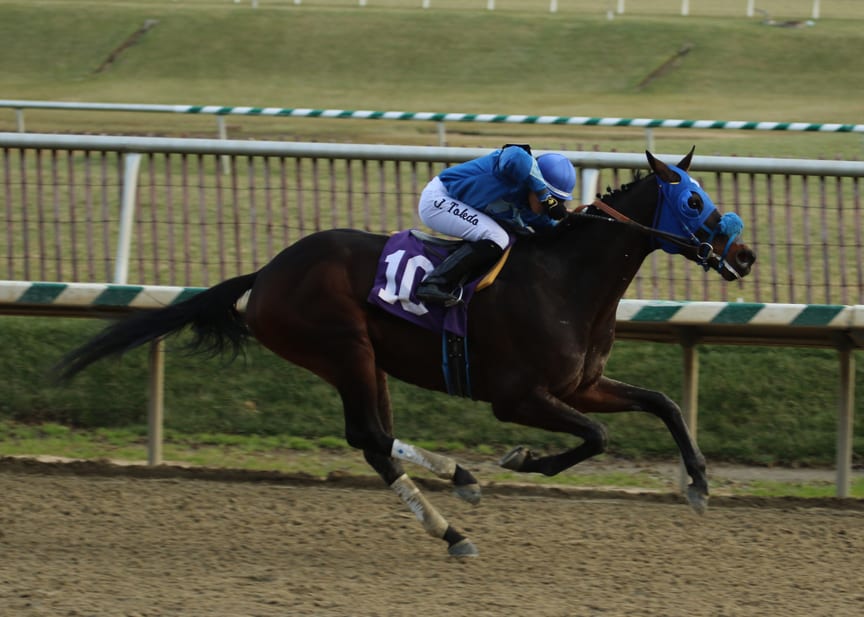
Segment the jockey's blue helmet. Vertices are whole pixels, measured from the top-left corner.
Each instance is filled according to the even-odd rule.
[[[573,199],[573,192],[576,182],[576,175],[575,170],[571,162],[564,156],[557,153],[546,153],[537,157],[537,162],[543,177],[551,193],[559,199],[568,201]]]

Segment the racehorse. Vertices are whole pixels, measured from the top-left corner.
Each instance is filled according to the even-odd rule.
[[[582,440],[574,448],[541,457],[520,446],[505,455],[500,464],[511,470],[554,475],[605,450],[608,441],[605,427],[585,414],[636,411],[652,413],[665,423],[679,449],[692,482],[686,492],[691,506],[700,514],[707,506],[708,490],[705,459],[688,430],[679,407],[665,394],[612,380],[602,374],[614,341],[617,305],[646,256],[657,248],[680,254],[731,281],[748,275],[756,254],[740,240],[741,220],[733,212],[721,215],[709,197],[688,174],[693,149],[676,165],[668,165],[646,152],[651,172],[571,212],[550,232],[517,239],[494,284],[474,294],[467,308],[467,352],[473,398],[490,403],[496,419],[571,435]],[[226,280],[181,303],[133,315],[110,326],[59,361],[58,376],[66,379],[103,357],[116,355],[189,326],[194,334],[193,350],[238,352],[250,336],[286,360],[310,370],[334,386],[342,398],[347,443],[363,451],[366,460],[408,506],[429,534],[447,542],[451,556],[478,555],[477,547],[439,513],[402,469],[401,460],[418,464],[451,481],[458,496],[474,504],[480,500],[479,484],[470,472],[450,458],[395,439],[387,375],[430,390],[447,391],[446,376],[441,372],[442,334],[420,328],[385,311],[367,300],[388,237],[355,230],[336,229],[313,233],[283,250],[259,271]],[[250,291],[244,315],[236,305]]]

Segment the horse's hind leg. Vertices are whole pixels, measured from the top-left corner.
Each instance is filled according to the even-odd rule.
[[[400,443],[391,437],[392,429],[392,416],[385,374],[380,369],[368,368],[368,363],[361,363],[363,376],[357,375],[341,382],[346,385],[337,386],[343,401],[346,427],[346,438],[349,444],[363,450],[365,459],[411,510],[430,536],[447,541],[449,554],[456,556],[474,556],[478,554],[475,545],[448,522],[426,498],[402,468],[400,463],[391,457],[394,445]],[[368,373],[374,371],[374,377]]]
[[[391,457],[396,441],[392,436],[392,419],[385,375],[375,367],[375,353],[367,335],[356,327],[363,318],[353,300],[340,303],[338,297],[322,304],[302,301],[291,295],[303,285],[295,282],[286,290],[287,281],[281,280],[250,298],[247,308],[247,323],[260,342],[287,360],[312,371],[337,389],[343,402],[346,439],[351,446],[363,451],[367,461],[412,510],[430,535],[446,541],[452,555],[473,555],[478,553],[473,544],[447,523],[419,492],[400,466]],[[314,315],[309,315],[308,304],[317,307]],[[326,273],[320,273],[316,280],[327,280]],[[323,316],[319,313],[325,308],[329,312]],[[292,298],[286,305],[285,297]],[[327,298],[322,290],[321,297]]]
[[[447,522],[437,510],[427,499],[409,476],[401,470],[401,465],[390,457],[366,450],[363,455],[369,463],[410,509],[429,535],[435,538],[442,539],[448,544],[448,553],[453,556],[460,557],[466,557],[475,556],[479,554],[475,545],[459,531]]]
[[[390,457],[419,465],[431,471],[441,478],[452,482],[455,494],[461,499],[473,505],[479,504],[481,496],[481,490],[478,482],[470,472],[448,457],[428,451],[422,448],[394,439],[390,451]],[[387,435],[393,435],[393,420],[386,374],[380,370],[376,370],[377,388],[378,414],[383,429]]]

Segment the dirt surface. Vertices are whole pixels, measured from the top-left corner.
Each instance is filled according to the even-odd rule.
[[[445,544],[427,536],[394,494],[366,478],[334,477],[327,481],[305,477],[170,469],[148,470],[91,463],[60,465],[2,459],[0,467],[0,616],[367,616],[606,615],[842,617],[864,615],[864,500],[819,500],[714,498],[706,517],[695,516],[676,496],[488,485],[481,505],[474,507],[457,500],[436,483],[426,483],[426,494],[451,523],[463,529],[481,550],[478,559],[448,558]]]

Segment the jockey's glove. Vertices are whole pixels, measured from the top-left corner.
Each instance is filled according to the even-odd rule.
[[[547,215],[552,219],[557,221],[565,218],[568,212],[566,207],[563,202],[560,201],[550,194],[542,202]]]

